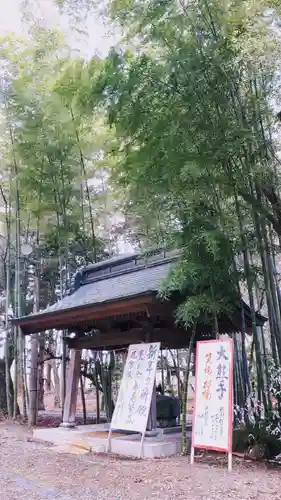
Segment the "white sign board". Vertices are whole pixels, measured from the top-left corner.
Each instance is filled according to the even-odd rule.
[[[160,343],[144,343],[130,346],[118,396],[111,423],[111,429],[116,429],[133,431],[137,431],[141,433],[145,432],[151,404],[151,400],[155,379]]]
[[[231,453],[232,449],[232,426],[233,404],[233,343],[231,339],[218,340],[197,342],[196,353],[195,403],[194,408],[192,435],[192,449],[197,448],[209,449]]]

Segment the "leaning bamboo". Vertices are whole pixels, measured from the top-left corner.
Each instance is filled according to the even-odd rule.
[[[249,252],[245,232],[244,233],[241,211],[236,190],[235,193],[235,199],[236,213],[238,221],[242,245],[244,262],[244,266],[250,306],[252,326],[253,340],[255,348],[256,359],[257,365],[257,377],[258,389],[262,395],[265,412],[267,411],[267,401],[263,377],[261,354],[256,321],[256,316],[254,299],[253,286],[253,276],[250,264]]]
[[[20,285],[20,274],[21,270],[20,263],[20,203],[19,192],[18,171],[18,167],[15,153],[13,132],[11,127],[9,127],[10,136],[12,148],[15,182],[15,217],[16,227],[15,231],[16,235],[15,250],[15,296],[14,300],[15,306],[15,313],[17,317],[21,317],[21,308]],[[15,352],[14,375],[14,399],[13,418],[17,418],[18,408],[18,404],[17,400],[18,392],[18,369],[22,370],[19,362],[21,354],[20,347],[21,347],[20,340],[20,330],[17,325],[14,329],[14,348]],[[25,401],[23,401],[23,409],[25,409]]]
[[[182,403],[181,405],[182,409],[181,413],[182,439],[182,454],[185,455],[188,453],[187,441],[186,430],[186,414],[187,408],[188,386],[190,370],[191,356],[195,338],[196,330],[196,325],[193,325],[192,332],[189,345],[187,352],[186,359],[186,363],[184,375],[183,391],[182,396]]]
[[[29,385],[30,399],[28,419],[28,423],[31,428],[36,425],[38,409],[38,338],[37,334],[32,336],[31,341],[31,361],[30,372]],[[33,312],[36,313],[39,309],[39,275],[36,262],[36,266],[34,278],[34,297]]]
[[[6,286],[5,316],[5,346],[4,350],[5,360],[5,376],[6,388],[7,410],[9,421],[12,417],[12,413],[11,402],[12,401],[10,384],[10,345],[9,322],[10,294],[10,282],[11,278],[10,274],[11,260],[11,254],[10,250],[11,240],[11,195],[9,191],[9,202],[8,202],[1,185],[1,192],[5,207],[5,212],[6,228],[7,236],[6,243],[7,247],[5,264]],[[11,186],[9,186],[10,191]]]
[[[80,383],[81,397],[83,412],[83,422],[85,426],[87,422],[86,402],[85,397],[85,395],[83,382],[83,378],[81,373],[80,376]]]

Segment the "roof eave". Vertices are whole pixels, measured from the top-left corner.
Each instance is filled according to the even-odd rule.
[[[54,328],[59,329],[70,328],[74,323],[85,322],[86,319],[92,320],[113,316],[121,316],[124,314],[124,310],[128,310],[131,306],[135,307],[137,312],[138,307],[145,309],[146,305],[150,304],[157,295],[157,291],[149,291],[132,296],[119,298],[118,299],[92,304],[88,304],[71,308],[43,313],[45,312],[13,319],[11,323],[20,327],[24,335],[28,335],[50,329]]]

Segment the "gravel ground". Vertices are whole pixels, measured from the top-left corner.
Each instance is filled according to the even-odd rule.
[[[184,457],[177,457],[166,459],[140,461],[88,454],[78,456],[56,454],[48,445],[31,442],[27,429],[21,426],[0,424],[0,460],[1,498],[8,500],[143,500],[153,499],[170,500],[189,500],[248,499],[271,500],[280,499],[281,483],[280,470],[235,460],[233,473],[227,473],[225,465],[212,458],[206,459],[192,467],[188,463],[188,459]]]

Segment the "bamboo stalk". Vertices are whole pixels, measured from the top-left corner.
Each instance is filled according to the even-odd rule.
[[[5,373],[6,393],[7,407],[8,419],[11,420],[12,416],[12,410],[11,405],[12,397],[10,389],[10,347],[9,324],[9,318],[10,296],[10,272],[11,260],[10,247],[11,243],[10,239],[11,233],[11,195],[10,191],[8,197],[9,201],[8,202],[1,184],[0,186],[1,194],[3,199],[5,210],[5,217],[7,237],[6,243],[7,247],[6,251],[5,268],[6,286],[5,315],[5,343],[4,347],[5,365]],[[9,192],[11,189],[11,176],[9,176]]]
[[[16,245],[15,251],[16,255],[15,257],[16,261],[15,268],[15,312],[17,317],[21,317],[21,309],[20,286],[20,274],[21,270],[20,263],[20,205],[19,196],[18,173],[18,167],[16,159],[13,134],[11,126],[9,126],[10,139],[12,145],[15,182],[16,193],[15,198],[15,209],[16,231]],[[17,400],[18,392],[18,367],[20,367],[20,373],[21,371],[21,337],[20,330],[17,325],[14,329],[15,360],[15,376],[14,399],[13,418],[15,419],[17,417],[18,409],[18,404]],[[23,409],[25,412],[25,400],[23,400]]]
[[[187,441],[186,430],[186,417],[187,405],[188,387],[190,368],[191,357],[196,331],[196,325],[193,325],[189,346],[186,357],[186,365],[185,369],[184,378],[182,398],[182,423],[181,421],[182,429],[182,454],[185,455],[188,453]]]
[[[251,391],[250,377],[249,374],[248,362],[247,358],[245,340],[246,342],[246,333],[245,316],[244,307],[242,303],[241,316],[241,348],[242,352],[243,372],[243,379],[245,386],[245,397],[247,398]]]
[[[80,383],[81,397],[83,412],[83,422],[85,426],[87,422],[86,402],[85,399],[85,395],[83,383],[83,378],[81,374],[80,375]]]
[[[249,254],[246,236],[243,227],[241,212],[236,190],[235,193],[235,200],[236,212],[238,220],[240,232],[241,242],[242,240],[243,250],[244,266],[248,291],[251,314],[252,327],[253,337],[255,348],[257,367],[257,376],[258,390],[260,389],[262,395],[265,412],[267,412],[267,399],[264,386],[262,364],[260,346],[258,335],[256,320],[256,316],[254,299],[253,286],[253,278],[250,263]]]
[[[161,360],[161,380],[163,395],[165,392],[165,386],[164,371],[163,354],[162,348],[160,352]]]
[[[87,178],[86,177],[86,167],[83,153],[80,140],[79,134],[75,123],[75,119],[72,107],[70,105],[70,112],[72,121],[74,126],[77,145],[79,151],[80,161],[81,168],[83,176],[85,179],[85,183],[88,202],[89,213],[90,217],[90,221],[92,237],[94,253],[94,262],[97,262],[97,248],[95,232],[94,221],[91,202],[90,192]]]

